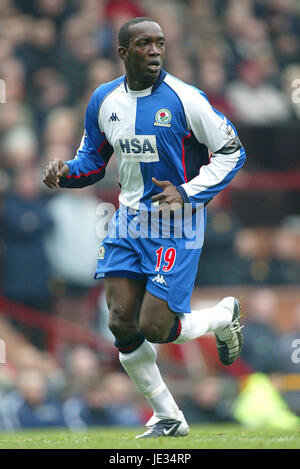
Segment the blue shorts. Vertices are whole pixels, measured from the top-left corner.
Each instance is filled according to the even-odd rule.
[[[123,233],[120,237],[119,227],[132,227],[137,219],[143,216],[140,211],[132,210],[130,214],[127,210],[118,210],[111,219],[107,236],[102,243],[98,252],[98,258],[95,278],[98,279],[110,276],[125,277],[145,281],[146,289],[153,295],[166,301],[171,310],[178,313],[191,313],[190,299],[193,289],[203,242],[205,223],[205,208],[203,207],[199,229],[203,231],[200,238],[195,247],[189,248],[187,243],[191,243],[192,238],[183,236],[179,237],[170,236],[162,238],[161,233],[154,237],[149,236],[142,228],[139,236],[128,229],[126,238]],[[159,221],[161,230],[163,222]]]

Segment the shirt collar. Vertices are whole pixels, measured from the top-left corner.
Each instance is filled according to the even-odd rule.
[[[141,90],[132,90],[128,87],[128,83],[126,88],[128,95],[132,96],[133,97],[142,97],[150,95],[152,93],[153,85],[151,87]]]
[[[150,87],[146,89],[142,90],[130,90],[127,83],[127,78],[125,74],[124,81],[124,86],[126,91],[130,96],[139,97],[147,96],[151,94],[160,86],[164,79],[167,73],[162,69],[158,78],[156,82]]]

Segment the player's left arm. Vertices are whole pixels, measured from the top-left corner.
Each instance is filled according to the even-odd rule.
[[[215,111],[210,104],[205,96],[196,89],[192,89],[192,92],[185,104],[185,109],[188,127],[193,133],[199,142],[204,143],[208,149],[212,152],[210,159],[209,164],[201,167],[198,175],[190,181],[178,186],[177,189],[180,193],[184,202],[195,204],[200,203],[206,203],[229,184],[245,162],[246,156],[245,151],[239,139],[235,127],[220,113]]]

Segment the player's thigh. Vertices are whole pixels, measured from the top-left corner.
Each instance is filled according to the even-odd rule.
[[[109,321],[109,325],[111,329],[117,329],[127,324],[137,328],[138,316],[145,293],[145,282],[141,280],[108,276],[105,279],[105,286],[106,298],[110,314]]]
[[[141,332],[149,341],[157,343],[165,341],[169,335],[171,329],[174,324],[175,314],[169,307],[167,301],[164,300],[153,295],[148,291],[146,291],[142,304],[139,319],[139,329]]]

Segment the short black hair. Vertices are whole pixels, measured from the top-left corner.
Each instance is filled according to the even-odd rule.
[[[124,24],[120,29],[119,34],[119,46],[126,47],[128,47],[132,34],[129,28],[133,25],[147,21],[148,22],[158,23],[155,19],[148,17],[137,17],[132,19],[131,19]]]

